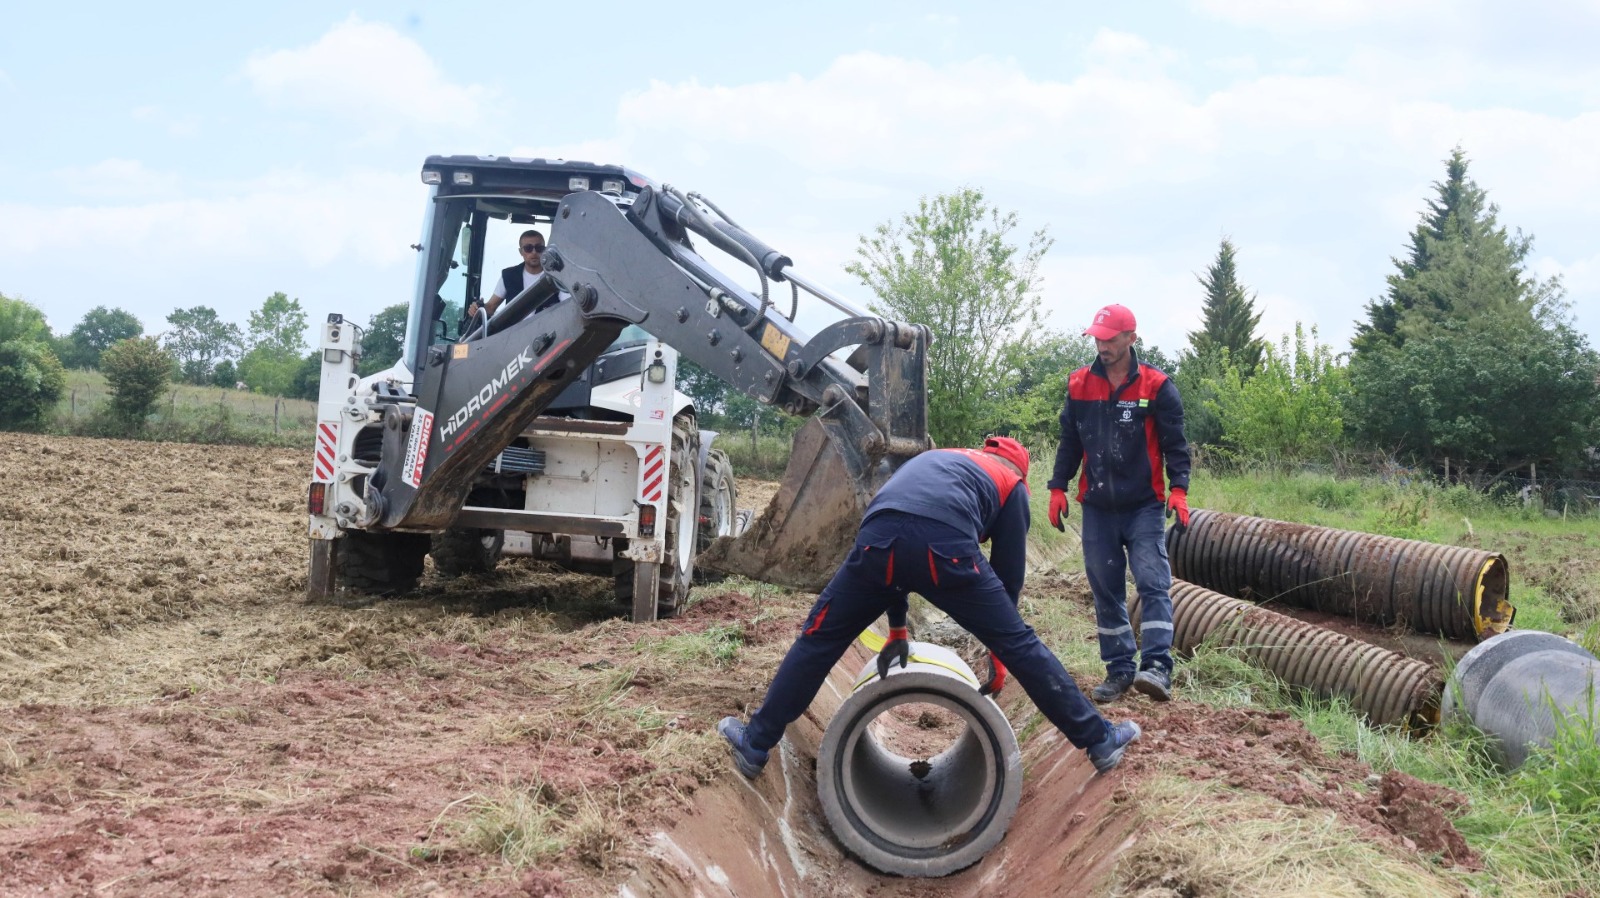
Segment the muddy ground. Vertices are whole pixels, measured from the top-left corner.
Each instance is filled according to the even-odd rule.
[[[1279,714],[1127,701],[1114,714],[1140,719],[1148,734],[1113,776],[1095,777],[1084,756],[1030,720],[1032,708],[1013,686],[1002,704],[1027,737],[1028,790],[1005,842],[977,867],[938,882],[881,878],[844,855],[819,821],[808,755],[827,710],[816,705],[784,748],[784,774],[747,783],[733,771],[712,729],[718,718],[754,705],[811,599],[749,582],[703,586],[681,619],[639,626],[612,617],[608,583],[513,558],[492,575],[444,582],[431,571],[408,600],[305,606],[304,496],[309,458],[294,451],[0,435],[0,891],[7,895],[745,895],[1208,894],[1174,878],[1160,820],[1142,812],[1135,795],[1144,779],[1168,775],[1218,782],[1299,813],[1331,815],[1394,854],[1471,867],[1476,861],[1449,823],[1456,798],[1403,776],[1378,779],[1353,759],[1327,755],[1298,723]],[[1029,580],[1032,601],[1087,602],[1080,579],[1048,572]],[[780,816],[787,859],[755,853]],[[738,870],[707,859],[735,855],[755,859]],[[747,496],[772,487],[742,482]]]

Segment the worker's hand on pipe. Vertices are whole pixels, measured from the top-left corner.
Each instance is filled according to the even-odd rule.
[[[877,657],[878,672],[881,679],[887,677],[894,661],[898,660],[902,669],[907,668],[909,661],[909,645],[907,628],[900,628],[890,627],[888,640],[880,651]]]
[[[1064,519],[1070,515],[1070,511],[1066,494],[1062,489],[1051,489],[1048,515],[1050,524],[1060,531],[1065,532]]]
[[[1186,492],[1184,488],[1174,487],[1170,492],[1167,505],[1167,517],[1171,519],[1175,513],[1178,520],[1176,526],[1180,533],[1186,530],[1190,522],[1190,510],[1188,505]]]
[[[997,695],[1005,685],[1007,676],[1007,670],[1000,660],[991,652],[989,656],[990,666],[990,677],[979,689],[980,695]]]

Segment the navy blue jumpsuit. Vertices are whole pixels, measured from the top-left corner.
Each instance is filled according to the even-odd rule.
[[[909,591],[922,595],[985,645],[1002,663],[1046,717],[1078,748],[1088,748],[1110,737],[1110,725],[1087,700],[1063,666],[1022,619],[1016,607],[1023,582],[1027,533],[1030,525],[1028,487],[1009,466],[977,450],[947,449],[926,451],[905,463],[870,502],[852,551],[817,600],[747,728],[748,745],[766,752],[779,742],[786,727],[806,710],[830,671],[857,636],[886,611],[892,626],[904,626]],[[989,560],[980,555],[979,543],[992,542]]]

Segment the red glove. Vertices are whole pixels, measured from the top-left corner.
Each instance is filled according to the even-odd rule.
[[[1190,512],[1187,500],[1186,489],[1175,487],[1170,492],[1167,505],[1167,517],[1171,518],[1175,512],[1177,516],[1177,527],[1181,533],[1190,525]]]
[[[989,656],[991,670],[990,679],[979,688],[980,695],[997,695],[1004,687],[1007,676],[1007,670],[1000,660],[991,652]]]
[[[898,660],[903,670],[908,666],[909,654],[908,632],[907,628],[900,628],[890,627],[888,640],[878,654],[877,661],[878,672],[881,679],[886,679],[894,661]]]
[[[1067,497],[1063,489],[1050,489],[1050,498],[1048,515],[1050,524],[1060,531],[1065,532],[1065,527],[1063,521],[1070,513]]]

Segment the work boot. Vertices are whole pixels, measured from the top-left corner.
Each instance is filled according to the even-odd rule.
[[[1116,767],[1122,758],[1128,745],[1140,738],[1141,729],[1137,722],[1130,720],[1113,725],[1109,737],[1097,745],[1090,747],[1087,752],[1097,772],[1102,774]]]
[[[1123,695],[1134,683],[1135,677],[1132,672],[1109,673],[1104,681],[1091,690],[1091,697],[1095,703],[1105,703],[1113,701]]]
[[[1132,688],[1158,702],[1167,702],[1170,698],[1171,684],[1170,675],[1167,671],[1159,667],[1153,667],[1140,671],[1133,679]]]
[[[728,716],[718,722],[717,730],[728,742],[737,768],[746,778],[754,779],[761,773],[768,759],[768,751],[759,750],[749,746],[745,724],[736,717]]]

